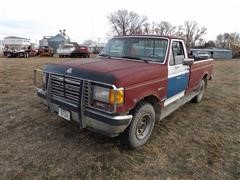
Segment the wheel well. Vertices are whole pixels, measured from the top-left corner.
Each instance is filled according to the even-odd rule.
[[[203,79],[207,79],[208,75],[209,74],[205,74],[203,77]]]
[[[151,96],[148,96],[139,101],[135,106],[134,109],[139,105],[140,105],[144,102],[146,102],[150,103],[153,107],[155,111],[156,116],[155,119],[156,121],[160,119],[161,109],[159,102],[159,100],[153,95],[149,95]]]
[[[208,74],[205,74],[202,79],[205,81],[205,86],[206,84],[205,88],[207,88],[208,76]]]

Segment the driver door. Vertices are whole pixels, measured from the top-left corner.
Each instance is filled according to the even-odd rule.
[[[187,88],[189,77],[189,66],[185,65],[183,65],[183,61],[186,56],[186,49],[184,48],[183,41],[181,40],[173,40],[171,46],[169,62],[168,67],[168,76],[167,95],[167,99],[163,105],[167,105],[175,101],[184,96],[186,88]]]

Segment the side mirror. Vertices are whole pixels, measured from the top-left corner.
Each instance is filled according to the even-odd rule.
[[[185,58],[183,61],[183,65],[186,65],[191,66],[193,64],[194,60],[195,59],[189,58]]]

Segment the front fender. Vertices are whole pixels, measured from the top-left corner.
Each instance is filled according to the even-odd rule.
[[[122,113],[128,112],[132,110],[136,105],[137,103],[141,101],[147,97],[152,96],[159,102],[161,102],[165,97],[166,99],[167,87],[167,79],[163,79],[165,80],[158,81],[154,83],[150,84],[149,83],[142,86],[136,86],[133,88],[125,88],[125,98],[124,105],[123,105],[119,107],[118,108],[117,112]]]

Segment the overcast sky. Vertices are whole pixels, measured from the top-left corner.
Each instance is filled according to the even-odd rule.
[[[227,32],[240,32],[239,14],[240,8],[240,0],[220,0],[216,1],[206,0],[126,0],[81,0],[68,0],[64,1],[46,0],[33,1],[31,0],[1,0],[0,11],[0,40],[7,36],[17,36],[30,38],[32,42],[36,42],[46,35],[56,35],[60,29],[66,29],[66,33],[70,36],[71,39],[80,43],[87,39],[92,39],[96,40],[100,37],[100,41],[106,41],[106,38],[110,31],[110,27],[107,17],[110,13],[119,9],[126,9],[148,17],[149,22],[156,21],[156,22],[167,21],[174,25],[178,25],[183,24],[184,20],[196,20],[200,26],[205,26],[207,30],[206,40],[213,39],[220,33]]]

